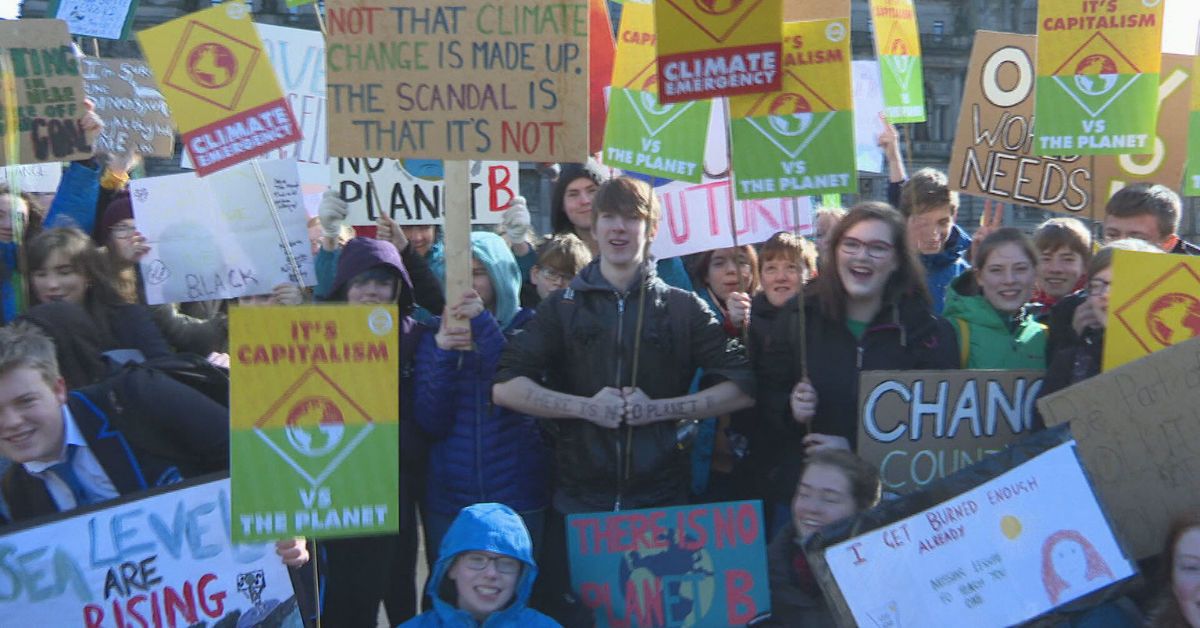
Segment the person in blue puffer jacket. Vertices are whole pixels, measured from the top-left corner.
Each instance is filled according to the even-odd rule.
[[[527,605],[538,572],[529,535],[520,517],[509,507],[496,503],[480,503],[463,508],[454,520],[440,545],[440,557],[431,572],[426,591],[433,602],[433,609],[403,624],[399,628],[494,628],[518,626],[522,628],[553,628],[561,625]]]
[[[545,508],[548,504],[548,453],[535,418],[492,404],[491,387],[499,359],[511,335],[532,318],[534,311],[518,307],[521,272],[505,240],[492,232],[472,232],[473,290],[467,292],[459,303],[447,309],[448,315],[471,321],[469,327],[457,327],[445,317],[436,317],[429,322],[438,332],[424,335],[417,347],[415,380],[418,423],[431,442],[423,514],[428,561],[434,561],[440,541],[460,508],[481,501],[502,502],[520,513],[532,534],[534,545],[539,547]]]

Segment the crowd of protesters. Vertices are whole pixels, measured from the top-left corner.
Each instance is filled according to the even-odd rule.
[[[283,283],[240,307],[307,303],[398,304],[401,314],[401,514],[398,534],[323,541],[312,558],[305,539],[280,539],[276,549],[293,574],[307,619],[333,626],[375,626],[382,603],[391,625],[588,625],[589,615],[569,589],[565,517],[573,514],[749,499],[761,500],[768,545],[773,626],[825,626],[833,621],[800,547],[816,529],[874,506],[882,498],[878,471],[855,456],[859,373],[869,370],[1046,369],[1045,395],[1099,373],[1115,249],[1200,254],[1177,235],[1181,206],[1178,194],[1162,185],[1130,184],[1103,207],[1102,241],[1093,244],[1088,226],[1070,217],[1047,220],[1031,235],[1001,224],[1001,211],[989,209],[973,237],[957,224],[959,200],[943,173],[926,169],[906,178],[893,131],[880,139],[889,156],[892,200],[819,211],[816,242],[784,231],[766,241],[664,260],[649,258],[661,213],[652,187],[591,161],[559,168],[550,208],[553,233],[537,239],[524,200],[514,200],[498,230],[471,232],[471,290],[445,295],[445,253],[438,227],[380,220],[373,238],[355,237],[345,201],[327,192],[310,226],[318,284],[310,290]],[[24,521],[229,467],[228,398],[178,383],[162,365],[217,372],[228,363],[227,302],[147,305],[138,261],[150,251],[125,188],[131,165],[126,158],[104,156],[70,165],[50,202],[0,188],[0,454],[9,466],[3,480],[4,522]],[[1164,542],[1164,578],[1152,583],[1141,609],[1128,602],[1077,618],[1071,625],[1200,625],[1200,519],[1181,520]],[[117,451],[97,435],[102,429],[123,431],[131,447]],[[430,578],[417,583],[418,541],[423,535]]]

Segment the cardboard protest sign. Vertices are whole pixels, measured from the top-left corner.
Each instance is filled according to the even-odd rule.
[[[263,47],[294,116],[301,136],[298,142],[271,150],[264,155],[269,159],[296,159],[301,183],[307,194],[320,193],[327,187],[329,179],[326,126],[325,44],[320,32],[265,24],[254,24],[262,41]]]
[[[138,4],[137,0],[50,0],[47,14],[67,23],[69,32],[74,35],[119,40],[128,38],[131,31],[134,15]]]
[[[1195,443],[1200,442],[1200,340],[1194,339],[1093,377],[1041,399],[1038,406],[1048,426],[1067,423],[1078,441],[1080,457],[1096,485],[1096,491],[1119,534],[1136,560],[1160,553],[1169,523],[1177,516],[1194,512],[1200,505],[1196,473],[1197,459]]]
[[[444,224],[445,197],[444,164],[441,160],[416,160],[335,158],[332,164],[332,187],[349,206],[347,224],[373,226],[381,213],[375,199],[384,205],[387,215],[401,225]],[[503,213],[518,193],[519,163],[513,162],[474,161],[470,163],[471,224],[500,224]]]
[[[532,0],[520,4],[494,3],[440,4],[431,2],[399,7],[384,0],[332,0],[327,6],[327,55],[330,155],[349,157],[413,157],[464,160],[483,158],[517,160],[583,162],[588,148],[588,2],[564,3],[554,0]]]
[[[1015,462],[1010,469],[929,507],[930,495],[912,498],[923,505],[919,512],[859,531],[853,537],[808,554],[820,553],[824,563],[813,571],[827,569],[837,587],[823,587],[839,615],[862,626],[1006,626],[1019,624],[1135,575],[1136,571],[1116,540],[1077,456],[1075,443],[1068,441],[1022,462]]]
[[[140,262],[147,300],[151,304],[221,299],[270,293],[275,286],[287,282],[313,286],[315,279],[307,230],[307,216],[300,202],[298,177],[294,162],[286,161],[258,162],[288,242],[286,249],[253,164],[243,164],[202,179],[189,173],[133,180],[129,183],[136,224],[152,249]],[[296,277],[288,253],[301,274]]]
[[[399,524],[399,413],[398,406],[399,368],[398,337],[399,314],[395,305],[351,306],[234,307],[230,312],[231,400],[231,468],[234,490],[232,514],[234,540],[262,540],[302,535],[319,539],[397,532]]]
[[[1038,122],[1034,152],[1039,155],[1143,154],[1151,151],[1156,126],[1157,96],[1161,58],[1163,3],[1138,0],[1117,0],[1081,4],[1075,0],[1042,0],[1038,5],[1037,96],[1034,111]]]
[[[1184,256],[1128,251],[1118,251],[1114,254],[1112,279],[1108,296],[1108,318],[1103,348],[1103,370],[1107,371],[1155,352],[1200,336],[1200,259]]]
[[[671,182],[655,188],[662,210],[656,237],[651,245],[651,254],[657,259],[663,259],[734,246],[734,237],[731,228],[729,178],[708,179],[703,183],[694,185],[677,182]],[[789,198],[737,201],[733,214],[738,245],[755,244],[765,241],[777,232],[784,231],[805,235],[812,233],[813,228],[811,197],[804,196]]]
[[[1035,401],[1042,388],[1042,371],[954,370],[950,371],[868,371],[862,373],[859,388],[859,423],[857,450],[859,456],[879,468],[885,490],[907,494],[970,465],[1028,434],[1032,425]]]
[[[17,157],[13,161],[8,154],[11,140],[5,141],[0,154],[0,165],[10,165],[79,160],[91,156],[93,151],[79,122],[85,111],[83,104],[85,93],[79,66],[64,22],[58,20],[23,19],[0,22],[0,137],[16,137]],[[8,129],[8,113],[15,106],[17,129]]]
[[[174,156],[174,123],[162,94],[158,89],[149,66],[140,60],[83,58],[80,61],[84,79],[85,91],[104,123],[104,128],[95,143],[95,149],[119,155],[132,151],[145,155],[168,157]]]
[[[752,2],[707,0],[702,2],[689,2],[682,0],[656,0],[654,4],[658,36],[656,40],[660,103],[675,103],[716,97],[779,91],[781,85],[781,46],[782,0],[759,0]]]
[[[270,626],[302,625],[288,570],[276,554],[273,544],[240,545],[231,543],[229,480],[205,478],[134,497],[116,500],[85,510],[78,510],[30,527],[8,527],[0,537],[0,556],[6,556],[5,568],[0,570],[0,611],[6,625],[15,626],[177,626],[207,625]]]
[[[735,197],[742,199],[852,192],[857,191],[857,170],[855,162],[854,119],[852,105],[849,22],[848,17],[842,19],[789,22],[784,25],[783,84],[779,92],[730,98],[732,155]]]
[[[879,63],[872,60],[854,60],[852,64],[854,130],[857,169],[864,172],[881,173],[884,165],[882,149],[877,144],[878,137],[884,130],[884,125],[880,117],[884,109]]]
[[[283,96],[253,24],[249,7],[239,0],[233,0],[138,32],[138,39],[177,124],[187,151],[199,174],[203,176],[300,140],[301,133],[291,110]]]
[[[768,612],[770,607],[761,503],[747,501],[575,515],[567,517],[567,532],[572,588],[585,605],[595,611],[596,626],[741,626]]]
[[[617,42],[604,143],[603,161],[609,165],[652,176],[694,183],[701,183],[711,104],[709,100],[675,104],[664,104],[659,101],[655,51],[656,33],[652,6],[639,2],[631,2],[623,6]]]
[[[925,121],[924,82],[920,42],[913,0],[870,0],[871,18],[876,56],[881,67],[882,83],[887,119],[893,124]]]
[[[979,30],[975,35],[950,163],[950,185],[965,193],[1086,218],[1100,217],[1105,202],[1118,188],[1135,181],[1177,181],[1182,176],[1186,155],[1186,137],[1178,131],[1186,121],[1192,69],[1190,56],[1165,55],[1158,94],[1158,128],[1150,155],[1117,155],[1045,157],[1034,155],[1034,114],[1036,37]]]
[[[58,163],[46,163],[42,164],[36,164],[0,167],[0,184],[6,184],[11,189],[34,193],[52,193],[56,192],[62,176],[62,165]]]

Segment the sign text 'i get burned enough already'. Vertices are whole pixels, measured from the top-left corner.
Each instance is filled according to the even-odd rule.
[[[187,151],[200,175],[208,174],[300,140],[301,134],[280,89],[250,17],[250,9],[239,0],[194,13],[139,33],[138,38],[181,133]]]
[[[587,154],[588,78],[587,40],[589,8],[586,0],[528,0],[520,3],[478,2],[451,4],[424,2],[396,6],[381,0],[332,0],[328,5],[327,71],[330,155],[345,157],[582,161]]]

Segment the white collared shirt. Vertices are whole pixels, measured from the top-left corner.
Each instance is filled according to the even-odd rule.
[[[78,428],[68,406],[64,404],[61,408],[64,425],[64,447],[55,461],[48,462],[33,461],[22,464],[30,474],[41,479],[55,502],[60,512],[71,510],[78,506],[72,491],[65,481],[52,472],[47,472],[51,467],[67,459],[67,447],[73,445],[79,447],[73,462],[73,469],[86,490],[103,501],[116,498],[120,494],[91,451],[86,440]]]

